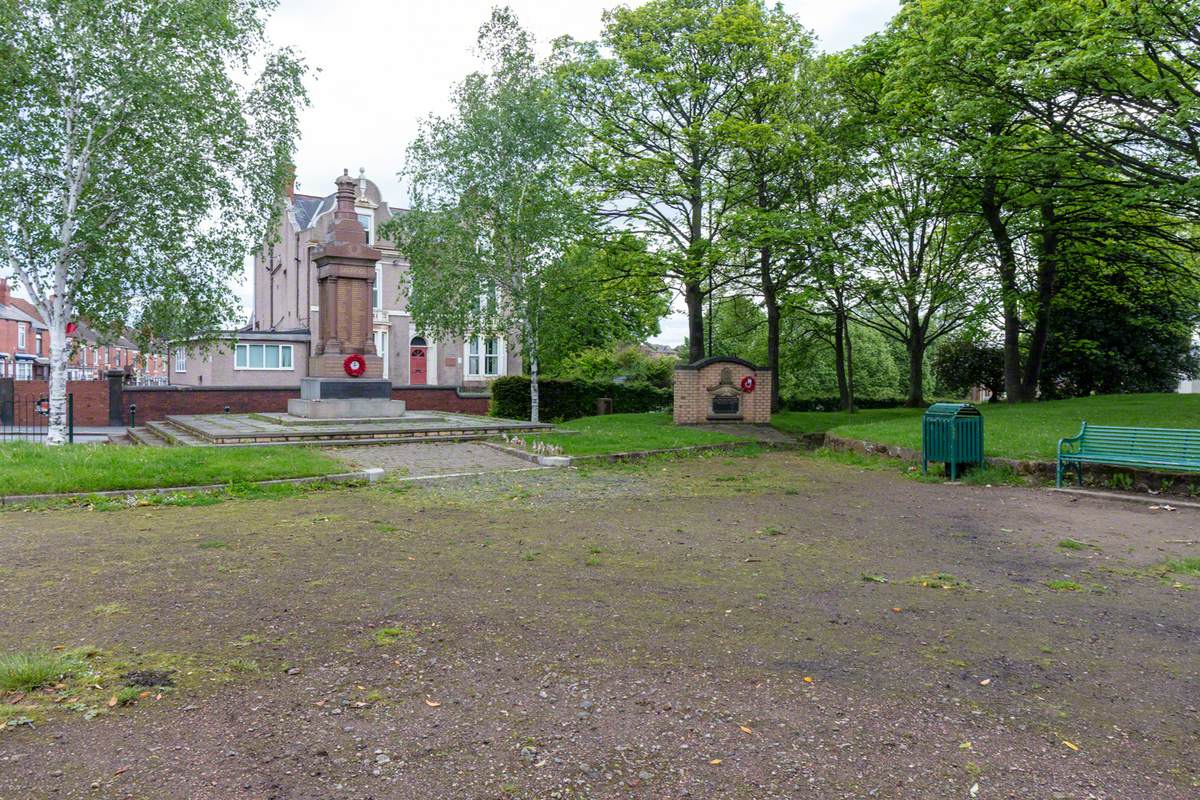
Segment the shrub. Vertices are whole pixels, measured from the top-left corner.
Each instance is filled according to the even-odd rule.
[[[783,410],[802,412],[823,412],[839,410],[840,401],[839,397],[822,397],[820,398],[786,398],[781,401]],[[896,397],[878,398],[861,398],[856,396],[854,402],[855,408],[859,410],[897,408],[905,405],[905,399]]]
[[[597,398],[607,397],[613,399],[613,413],[637,413],[660,410],[672,406],[672,390],[658,388],[642,383],[609,383],[581,380],[539,379],[540,418],[547,420],[566,420],[595,415]],[[510,376],[495,380],[491,386],[491,415],[513,419],[528,419],[530,415],[529,376]]]
[[[564,359],[554,376],[561,379],[577,379],[596,382],[611,382],[619,378],[632,383],[645,383],[661,388],[672,387],[674,368],[678,360],[674,357],[645,355],[635,346],[626,346],[617,349],[605,348],[586,348]]]
[[[960,396],[966,396],[973,386],[983,386],[991,392],[993,400],[998,400],[1004,391],[1004,351],[1000,348],[963,339],[944,343],[937,351],[933,360],[933,368],[940,390],[952,392]]]

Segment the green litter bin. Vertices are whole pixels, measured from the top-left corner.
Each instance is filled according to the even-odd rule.
[[[929,462],[942,462],[948,465],[952,481],[957,479],[960,465],[983,464],[983,418],[980,412],[974,405],[965,403],[935,403],[926,410],[922,419],[922,449],[923,473],[927,472]]]

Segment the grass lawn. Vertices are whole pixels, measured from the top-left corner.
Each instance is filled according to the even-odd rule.
[[[270,479],[313,476],[347,471],[345,465],[315,449],[303,447],[224,448],[208,447],[181,447],[161,448],[101,445],[74,445],[50,447],[41,444],[18,442],[0,445],[0,495],[82,492],[245,482]]]
[[[1054,459],[1059,438],[1077,434],[1084,419],[1092,424],[1143,427],[1200,428],[1200,395],[1159,394],[1101,396],[1026,404],[984,404],[979,406],[984,416],[985,451],[987,455],[1017,458]],[[919,449],[921,445],[920,409],[862,410],[852,415],[844,412],[785,412],[775,415],[773,425],[790,434],[827,431],[846,437]]]
[[[734,435],[673,424],[671,415],[666,413],[643,413],[639,414],[617,414],[582,418],[563,423],[560,428],[574,433],[552,433],[526,437],[531,441],[542,441],[561,447],[566,455],[585,455],[674,448],[739,441],[744,438]]]

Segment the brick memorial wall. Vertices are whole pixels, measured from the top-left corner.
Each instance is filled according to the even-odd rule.
[[[722,422],[738,422],[752,424],[769,424],[771,417],[770,403],[772,373],[739,359],[714,357],[690,364],[677,366],[674,373],[674,423],[679,424],[708,424]]]

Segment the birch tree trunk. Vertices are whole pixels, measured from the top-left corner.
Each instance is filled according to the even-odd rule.
[[[530,360],[530,390],[531,410],[530,421],[536,423],[540,421],[539,414],[539,391],[538,378],[539,372],[537,355],[533,354]]]
[[[536,316],[536,311],[526,310],[526,320],[523,327],[525,332],[523,345],[526,350],[529,359],[530,377],[530,421],[536,423],[540,421],[540,396],[538,379],[539,375],[539,338],[540,318]]]
[[[48,315],[47,323],[50,330],[50,367],[49,398],[50,402],[48,426],[46,440],[46,445],[61,445],[68,442],[67,393],[67,345],[61,298],[55,297],[51,304],[51,311]]]

